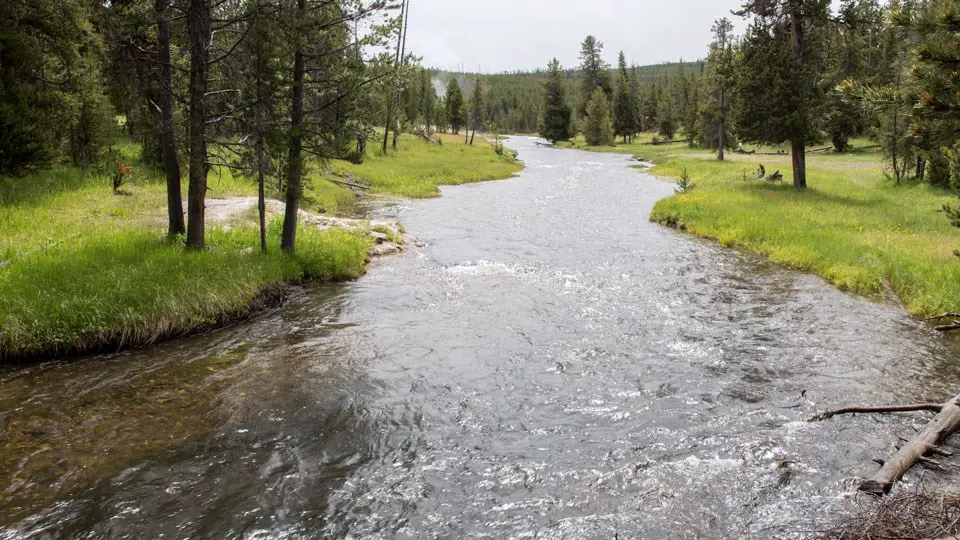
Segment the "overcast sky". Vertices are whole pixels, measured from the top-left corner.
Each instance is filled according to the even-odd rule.
[[[423,57],[423,65],[449,70],[496,72],[544,68],[552,57],[557,57],[566,68],[578,65],[579,46],[587,34],[595,35],[605,45],[604,56],[609,63],[615,64],[619,51],[623,49],[629,63],[644,65],[679,60],[694,60],[704,56],[711,37],[710,28],[714,20],[726,16],[736,20],[729,12],[743,5],[741,0],[410,0],[408,49]],[[738,29],[744,27],[740,21],[736,21]]]

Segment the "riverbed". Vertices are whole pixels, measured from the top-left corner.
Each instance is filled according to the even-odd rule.
[[[854,403],[878,404],[941,400],[953,394],[960,374],[960,348],[909,317],[899,306],[846,294],[817,279],[652,223],[647,219],[654,202],[673,193],[673,185],[630,167],[628,157],[539,147],[532,138],[512,138],[527,169],[514,179],[447,188],[440,199],[379,204],[371,215],[400,222],[427,246],[378,263],[358,282],[304,288],[282,307],[237,326],[139,351],[0,372],[0,538],[643,538],[652,539],[797,538],[854,508],[856,486],[925,415],[840,417],[818,424],[803,421],[822,409]],[[910,483],[931,473],[913,470]]]

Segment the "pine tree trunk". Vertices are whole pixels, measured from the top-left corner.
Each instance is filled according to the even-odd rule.
[[[190,0],[187,12],[187,22],[189,29],[191,62],[190,83],[190,109],[189,132],[190,170],[188,201],[187,247],[193,249],[203,249],[205,245],[205,198],[207,187],[207,145],[205,135],[205,97],[208,80],[208,59],[211,36],[211,11],[210,0]]]
[[[258,212],[261,252],[265,254],[268,252],[266,228],[265,179],[266,174],[265,135],[267,117],[272,114],[271,107],[267,103],[269,91],[267,87],[263,72],[261,70],[265,63],[263,44],[258,40],[255,46],[257,72],[256,73],[256,95],[257,101],[255,118],[256,122],[256,153],[258,180]]]
[[[405,65],[405,49],[409,18],[409,6],[410,0],[404,0],[402,8],[402,19],[403,23],[402,34],[402,44],[399,53],[399,64],[401,68]],[[396,122],[392,145],[393,149],[396,150],[398,146],[399,133],[402,123],[402,118],[401,114],[398,114],[398,122]],[[398,105],[401,101],[401,93],[398,87],[397,92],[397,97]]]
[[[719,145],[717,160],[724,161],[725,157],[725,146],[726,142],[725,137],[725,128],[726,128],[724,115],[725,107],[725,93],[721,89],[720,96],[720,104],[719,127],[719,135],[718,139]]]
[[[391,88],[388,90],[387,107],[387,114],[384,137],[382,147],[382,153],[386,154],[388,150],[388,143],[391,129],[393,126],[393,111],[394,103],[397,99],[396,88]],[[401,26],[401,30],[398,35],[397,44],[395,66],[396,71],[401,64],[402,57],[401,48],[402,44],[401,40],[403,36],[403,30]],[[401,21],[405,19],[407,0],[404,0],[401,6]],[[396,138],[395,136],[393,146],[396,150]]]
[[[805,143],[802,141],[792,142],[792,163],[794,178],[794,187],[799,190],[803,190],[807,188],[806,178]]]
[[[160,70],[159,93],[159,105],[161,121],[160,146],[167,184],[168,216],[168,237],[172,238],[186,232],[181,187],[181,173],[177,155],[173,109],[174,105],[172,82],[171,56],[170,52],[171,34],[170,24],[166,17],[167,0],[155,0],[155,10],[158,38],[158,61]]]
[[[262,137],[258,144],[257,154],[258,166],[258,210],[261,250],[265,255],[268,251],[266,229],[265,181],[265,176],[264,172],[265,168],[263,142]]]
[[[300,197],[302,188],[302,177],[303,110],[304,62],[302,37],[298,32],[294,61],[292,100],[291,109],[291,136],[289,144],[288,180],[286,188],[286,203],[282,235],[281,248],[288,253],[294,253],[296,249],[296,238]],[[306,11],[306,0],[298,0],[299,19],[301,22]]]
[[[791,41],[797,70],[802,69],[803,61],[803,42],[804,32],[802,14],[803,0],[790,0],[791,32]],[[792,142],[792,156],[794,183],[794,187],[800,190],[806,189],[805,148],[805,133]],[[807,112],[804,104],[801,104],[799,112],[802,122],[805,122]]]

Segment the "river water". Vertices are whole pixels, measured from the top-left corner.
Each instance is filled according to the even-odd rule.
[[[530,138],[511,139],[528,168],[515,179],[444,189],[442,198],[379,207],[376,216],[397,218],[428,247],[379,263],[359,282],[301,290],[283,307],[238,326],[140,351],[0,373],[0,503],[0,538],[603,538],[698,539],[799,537],[852,508],[857,477],[868,474],[924,416],[848,417],[812,424],[801,421],[819,410],[848,403],[893,403],[944,399],[960,375],[957,348],[906,316],[900,307],[847,295],[821,281],[648,222],[653,203],[672,193],[672,185],[628,167],[627,157],[540,148]],[[908,477],[913,482],[931,473],[919,470]]]

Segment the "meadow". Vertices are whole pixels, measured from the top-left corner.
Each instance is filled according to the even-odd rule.
[[[912,315],[927,316],[960,309],[960,261],[953,252],[960,247],[960,229],[953,228],[941,210],[944,205],[958,202],[955,193],[912,182],[898,184],[887,178],[880,153],[865,139],[854,140],[854,151],[846,153],[822,152],[808,154],[808,189],[801,193],[793,188],[789,155],[736,154],[728,151],[725,162],[717,161],[713,152],[691,148],[685,144],[652,145],[649,134],[631,144],[591,149],[578,140],[565,145],[589,150],[625,153],[654,162],[652,174],[675,179],[687,174],[696,187],[658,202],[650,219],[717,241],[723,245],[756,253],[787,267],[813,272],[842,289],[878,298],[892,292]],[[769,174],[779,170],[785,178],[777,183],[752,178],[761,163]],[[759,148],[760,152],[778,152],[779,148]]]

